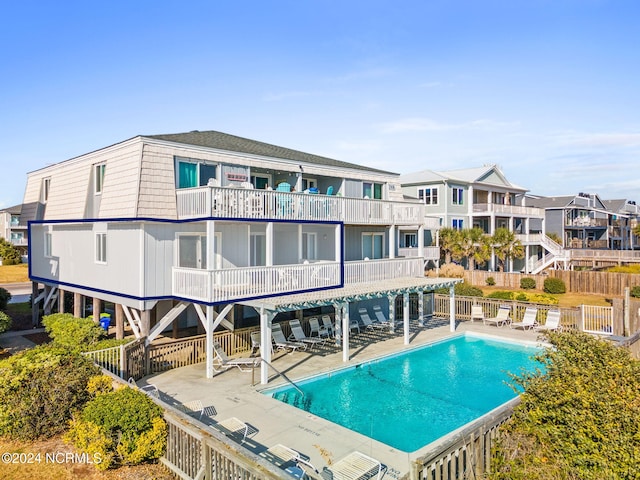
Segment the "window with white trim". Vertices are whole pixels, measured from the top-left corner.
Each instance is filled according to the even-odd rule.
[[[42,184],[41,199],[42,203],[47,203],[49,195],[50,189],[50,183],[51,179],[52,178],[48,177],[42,179]]]
[[[102,163],[103,164],[98,164],[94,166],[94,191],[96,195],[101,194],[103,189],[106,164]]]
[[[462,188],[453,188],[452,191],[452,203],[455,205],[463,205],[463,195],[464,189]]]
[[[438,190],[437,186],[432,188],[426,188],[418,190],[418,197],[420,201],[428,205],[438,205]]]
[[[302,232],[302,258],[306,260],[317,260],[317,233],[312,233]]]
[[[188,158],[176,157],[175,161],[176,183],[176,188],[191,188],[201,186],[205,186],[211,183],[219,185],[219,181],[217,181],[217,164],[209,163],[202,160]]]
[[[95,234],[95,259],[96,263],[107,263],[107,232],[100,232]]]
[[[366,182],[363,182],[363,198],[376,199],[382,199],[383,193],[382,194],[383,188],[383,184]]]
[[[463,225],[463,219],[453,219],[452,222],[452,228],[459,230],[461,230],[464,228]]]

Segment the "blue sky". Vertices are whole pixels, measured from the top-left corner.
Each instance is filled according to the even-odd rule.
[[[586,191],[600,194],[604,199],[623,198],[640,201],[640,2],[623,0],[482,0],[362,1],[358,0],[182,1],[112,0],[108,2],[22,0],[4,3],[0,35],[0,139],[4,148],[0,184],[0,209],[22,202],[27,172],[139,135],[215,130],[404,174],[425,169],[444,170],[498,163],[509,180],[539,195],[562,195]]]

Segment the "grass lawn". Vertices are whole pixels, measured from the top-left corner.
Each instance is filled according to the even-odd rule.
[[[27,454],[23,458],[24,462],[12,463],[8,463],[3,460],[0,464],[0,478],[16,480],[69,480],[76,479],[99,480],[115,480],[119,479],[136,480],[169,480],[173,478],[164,467],[158,464],[151,464],[132,467],[123,467],[103,472],[96,469],[94,465],[85,463],[75,463],[71,461],[66,461],[64,454],[76,452],[73,447],[64,443],[60,437],[55,437],[51,439],[35,442],[22,442],[12,441],[0,438],[0,452],[5,453]],[[52,461],[51,457],[59,459],[60,462]],[[48,462],[46,458],[47,453],[51,454]],[[26,463],[30,456],[32,463]],[[40,462],[36,461],[40,453]]]
[[[581,305],[581,304],[599,306],[611,306],[611,304],[607,301],[605,296],[572,292],[569,293],[551,295],[559,300],[558,307],[575,307]],[[492,287],[484,286],[480,287],[485,297],[486,296],[495,291],[514,291],[521,292],[525,291],[521,289],[512,289],[504,287]],[[545,291],[533,289],[534,290],[527,290],[526,292],[543,294]]]
[[[27,282],[29,281],[28,274],[28,264],[21,264],[17,265],[0,265],[0,284],[7,283],[14,283]]]

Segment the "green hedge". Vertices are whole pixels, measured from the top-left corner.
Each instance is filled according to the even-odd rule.
[[[89,319],[76,318],[72,315],[67,313],[61,314],[54,314],[43,317],[42,323],[55,344],[61,346],[72,349],[86,351],[94,348],[91,347],[106,337],[106,331]]]
[[[502,429],[501,440],[492,464],[492,472],[487,478],[494,480],[527,480],[570,479],[592,480],[613,479],[640,479],[640,362],[632,358],[628,350],[582,333],[561,333],[547,336],[552,346],[541,355],[544,369],[536,373],[515,378],[515,382],[524,392],[511,420]]]
[[[65,438],[81,450],[99,461],[95,463],[99,470],[121,465],[132,465],[159,458],[163,455],[166,447],[166,436],[167,428],[162,416],[162,410],[145,393],[126,387],[111,392],[100,394],[88,403],[79,415],[75,417]]]
[[[67,349],[48,345],[43,345],[18,353],[0,361],[0,435],[22,440],[30,440],[49,437],[63,432],[67,427],[73,411],[83,406],[90,397],[87,387],[88,379],[100,372],[88,358]]]
[[[532,278],[527,277],[520,279],[520,288],[525,289],[535,289],[536,287],[536,280]]]
[[[455,295],[463,296],[467,296],[482,297],[483,295],[482,290],[469,284],[465,282],[460,282],[462,283],[455,284],[454,289]],[[434,293],[443,294],[449,294],[449,288],[444,288],[436,289]]]
[[[11,317],[4,312],[0,312],[0,333],[3,333],[10,329],[12,324],[12,320]]]
[[[566,292],[566,286],[563,280],[556,278],[547,278],[544,280],[544,284],[543,288],[545,293],[554,294],[562,294]]]

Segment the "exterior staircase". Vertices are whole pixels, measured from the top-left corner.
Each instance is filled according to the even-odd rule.
[[[563,269],[567,269],[569,266],[571,258],[571,251],[563,248],[562,246],[545,235],[540,235],[540,245],[548,252],[545,256],[529,265],[529,272],[536,275],[553,264],[557,269],[561,264]]]

